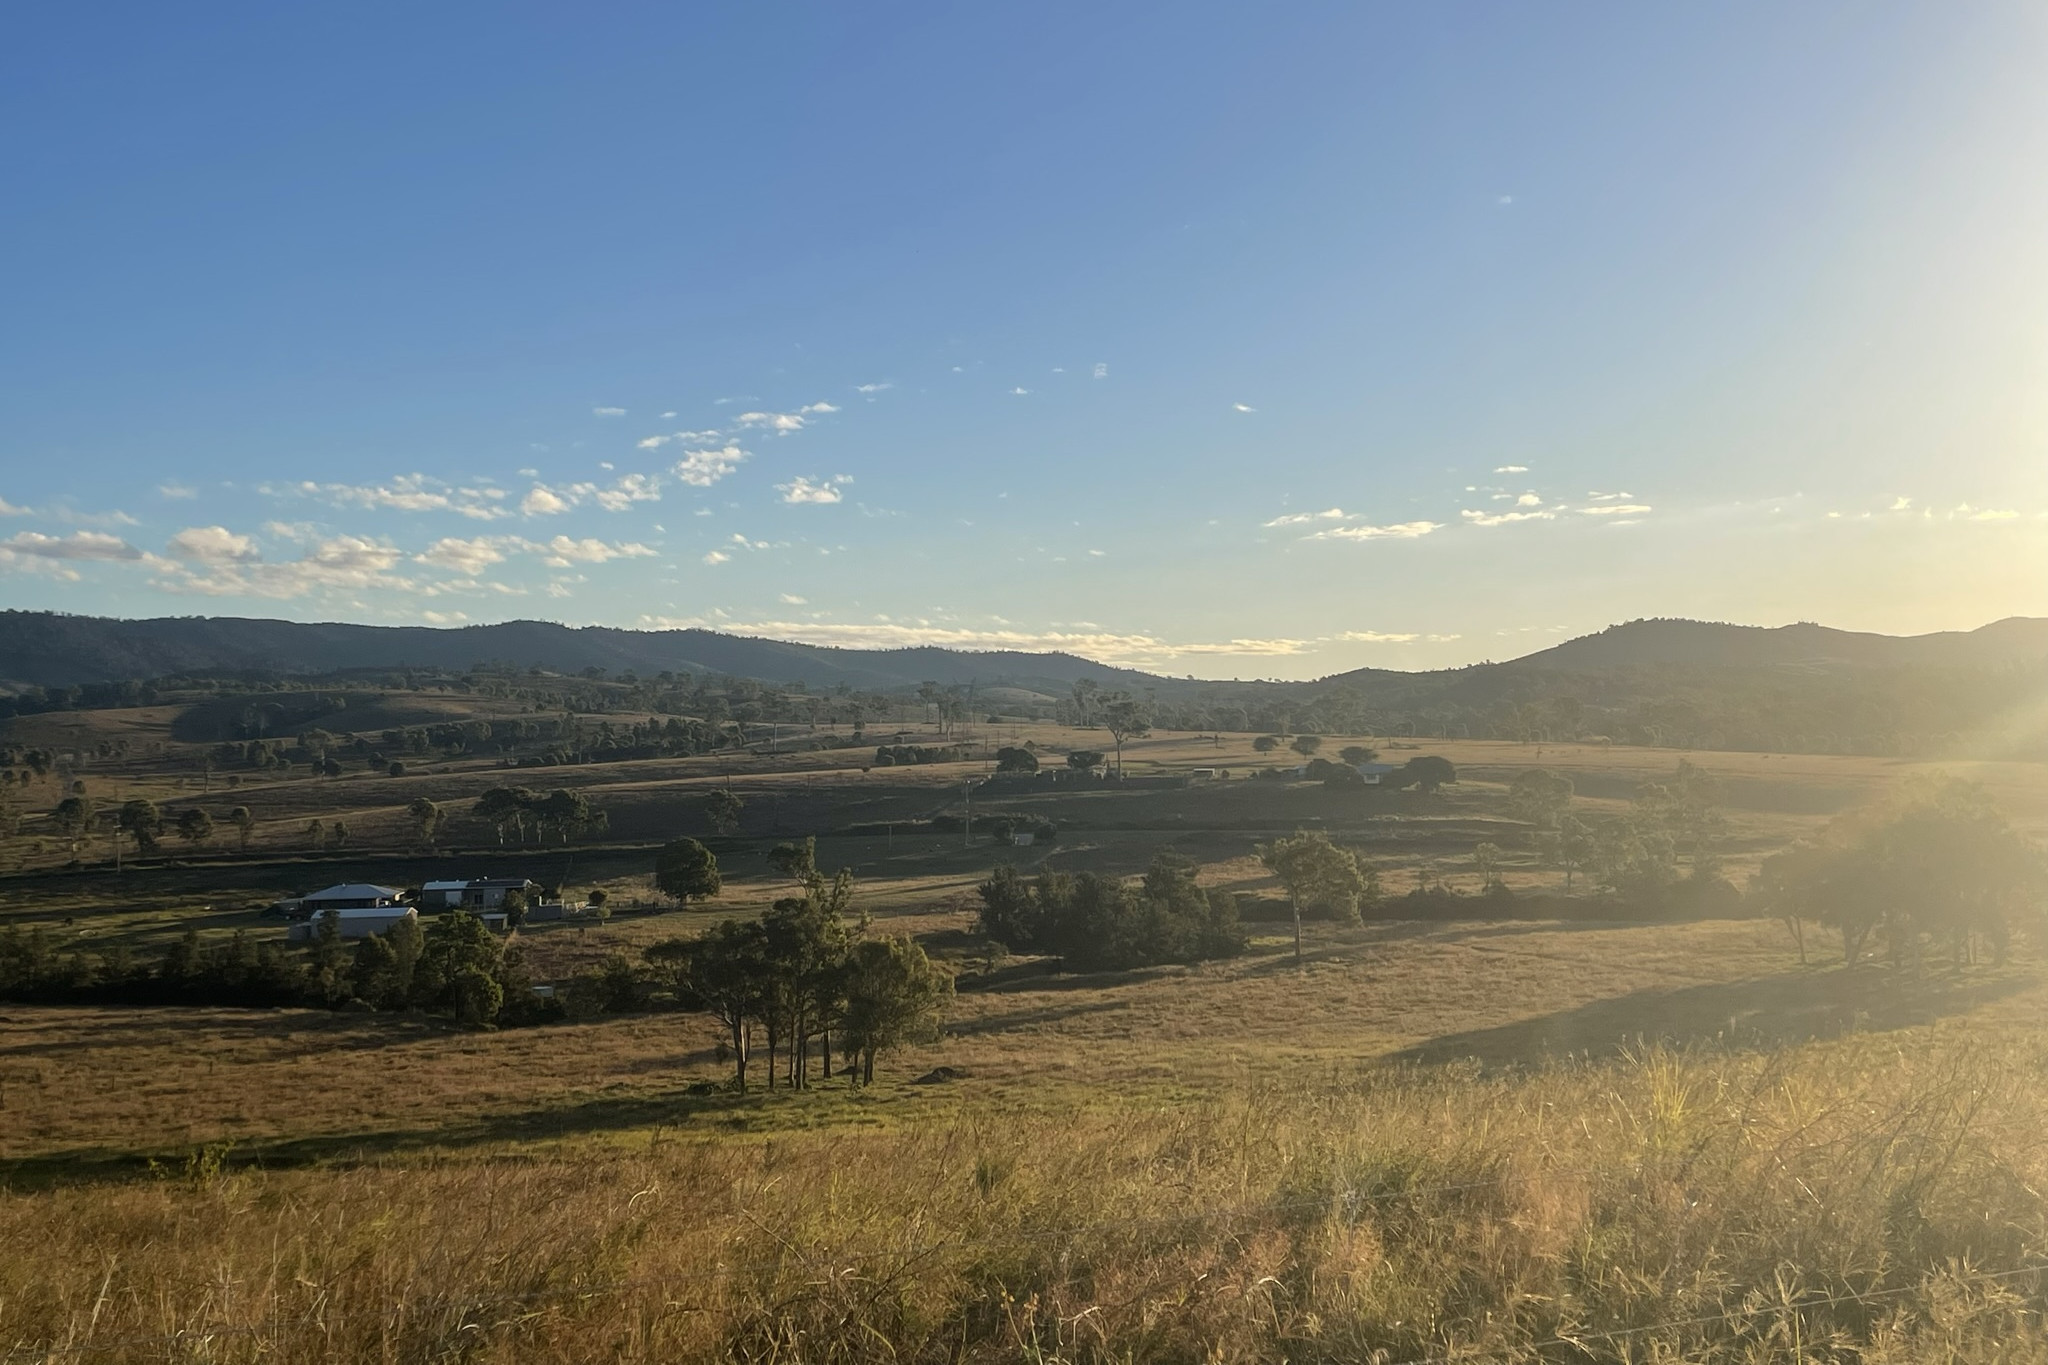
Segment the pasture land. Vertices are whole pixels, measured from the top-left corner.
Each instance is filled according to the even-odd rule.
[[[1831,940],[1801,963],[1782,924],[1745,915],[1664,923],[1578,913],[1552,894],[1511,919],[1481,912],[1311,925],[1302,968],[1280,923],[1254,923],[1250,951],[1231,961],[1080,976],[993,956],[974,930],[974,888],[994,862],[1135,875],[1162,849],[1194,859],[1206,884],[1273,893],[1253,846],[1281,831],[1317,826],[1373,863],[1396,895],[1424,877],[1476,888],[1475,845],[1497,843],[1518,892],[1557,891],[1504,799],[1515,774],[1536,765],[1571,775],[1584,810],[1617,811],[1684,758],[1719,777],[1731,874],[1930,766],[1981,780],[2023,829],[2048,833],[2048,776],[2038,767],[1429,740],[1384,755],[1444,754],[1461,780],[1434,797],[1246,778],[1274,761],[1241,736],[1158,735],[1125,748],[1133,776],[1229,767],[1231,781],[1182,787],[974,794],[975,815],[1050,814],[1057,842],[1014,849],[924,822],[959,814],[986,761],[861,770],[871,746],[515,770],[474,759],[237,785],[194,772],[173,713],[112,712],[155,752],[83,780],[109,798],[261,806],[263,824],[246,857],[227,839],[136,869],[24,852],[0,886],[0,924],[42,925],[85,945],[150,948],[186,931],[282,933],[256,911],[276,895],[349,878],[393,883],[512,870],[613,897],[611,920],[530,926],[519,938],[541,980],[763,907],[786,890],[765,859],[776,840],[816,833],[822,867],[852,867],[878,932],[911,934],[962,972],[939,1040],[888,1056],[875,1085],[733,1095],[707,1018],[666,1012],[479,1033],[420,1016],[318,1011],[122,1010],[0,1005],[0,1348],[29,1361],[1190,1360],[2048,1360],[2048,1115],[2047,944],[2025,935],[2003,965],[1840,966]],[[454,807],[505,781],[579,789],[608,812],[607,832],[572,844],[511,848],[460,814],[440,849],[409,847],[402,811],[417,794]],[[680,832],[706,837],[728,873],[726,892],[706,908],[674,909],[651,891],[650,848]],[[1101,732],[1003,726],[1046,756],[1110,747]],[[738,832],[712,833],[700,798],[728,782],[748,804]],[[296,828],[342,818],[357,842],[338,851],[294,847]]]

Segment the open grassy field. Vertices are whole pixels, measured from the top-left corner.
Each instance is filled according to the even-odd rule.
[[[1272,893],[1253,845],[1295,827],[1320,827],[1373,863],[1396,894],[1423,874],[1476,888],[1475,845],[1498,843],[1518,891],[1557,888],[1505,806],[1506,783],[1532,765],[1570,774],[1583,810],[1616,812],[1685,758],[1719,777],[1728,867],[1739,884],[1764,856],[1926,767],[1869,759],[1418,740],[1458,765],[1461,780],[1434,798],[1243,778],[1271,761],[1242,736],[1161,735],[1126,747],[1133,776],[1230,767],[1218,785],[975,796],[976,814],[1049,813],[1059,840],[1016,850],[919,822],[964,811],[963,785],[986,761],[862,771],[869,750],[807,750],[511,771],[476,759],[237,787],[267,821],[251,851],[192,850],[174,866],[62,868],[46,849],[0,882],[0,923],[46,925],[81,943],[153,947],[184,931],[282,933],[254,912],[273,896],[348,878],[404,883],[509,870],[614,896],[611,921],[530,926],[519,939],[541,980],[762,908],[785,889],[764,856],[776,839],[816,833],[821,866],[853,868],[877,932],[911,934],[962,971],[939,1038],[887,1057],[876,1085],[733,1095],[706,1016],[662,1012],[479,1033],[426,1017],[370,1013],[0,1006],[0,1354],[45,1361],[1283,1360],[2046,1360],[2048,944],[2025,934],[2003,965],[1841,966],[1831,940],[1802,964],[1783,925],[1761,918],[1457,917],[1311,924],[1301,968],[1281,924],[1255,924],[1250,951],[1234,960],[1081,976],[991,960],[974,929],[974,888],[994,862],[1132,875],[1167,848],[1196,860],[1205,884]],[[426,853],[396,833],[415,794],[456,805],[505,780],[581,789],[609,813],[604,835],[564,846],[505,848],[473,826]],[[673,909],[649,885],[651,845],[681,832],[706,837],[728,873],[725,893],[707,908]],[[175,715],[120,714],[166,747],[89,786],[223,804],[179,758]],[[2011,764],[1964,766],[2027,831],[2048,833],[2048,772]],[[347,819],[363,846],[311,854],[287,836],[307,819]],[[698,803],[728,781],[748,805],[738,832],[713,836]],[[1101,733],[1017,726],[1049,762]]]

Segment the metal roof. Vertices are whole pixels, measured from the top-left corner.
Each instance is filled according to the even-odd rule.
[[[383,899],[395,899],[399,894],[398,889],[365,883],[335,885],[303,897],[302,901]]]

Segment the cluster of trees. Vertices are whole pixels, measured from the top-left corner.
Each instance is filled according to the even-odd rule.
[[[1670,778],[1641,786],[1627,813],[1596,821],[1585,820],[1573,811],[1574,788],[1569,778],[1546,769],[1527,769],[1509,785],[1509,811],[1530,825],[1533,843],[1545,864],[1564,873],[1567,892],[1579,873],[1588,873],[1599,888],[1647,906],[1656,906],[1678,891],[1732,899],[1736,892],[1722,877],[1721,845],[1726,835],[1726,819],[1719,806],[1719,784],[1711,774],[1687,760],[1680,760]]]
[[[822,1078],[831,1079],[836,1038],[844,1076],[853,1084],[871,1083],[876,1056],[901,1043],[934,1036],[941,1007],[952,992],[952,980],[909,939],[869,937],[866,916],[850,918],[854,879],[846,869],[827,879],[815,866],[815,842],[778,845],[770,860],[796,883],[798,893],[777,899],[759,920],[723,920],[699,938],[665,940],[644,950],[646,961],[665,977],[679,1002],[709,1011],[721,1024],[737,1090],[746,1091],[757,1038],[766,1050],[766,1081],[771,1090],[779,1079],[797,1090],[809,1085],[814,1050]],[[664,849],[657,866],[657,884],[674,896],[717,894],[716,859],[695,840],[679,840]]]
[[[525,787],[497,787],[484,792],[473,805],[473,814],[496,831],[499,843],[504,843],[509,830],[518,844],[525,845],[530,835],[536,843],[544,845],[550,833],[560,843],[604,831],[608,826],[607,812],[593,805],[583,793],[559,788],[543,796]],[[410,809],[416,822],[422,817],[417,800]]]
[[[208,944],[190,931],[150,962],[120,946],[89,952],[74,946],[61,948],[43,929],[0,928],[0,998],[27,1002],[264,1007],[362,1007],[423,1010],[473,1025],[538,1022],[551,1013],[534,995],[518,952],[498,940],[475,915],[452,911],[429,922],[424,930],[410,918],[351,947],[340,938],[338,921],[332,914],[317,921],[315,938],[304,948],[236,932],[230,939]]]
[[[165,837],[173,835],[193,851],[206,847],[216,835],[217,825],[213,815],[200,807],[190,807],[168,814],[152,801],[145,798],[133,798],[110,810],[103,810],[89,795],[73,794],[58,802],[45,816],[45,828],[69,844],[75,856],[81,842],[95,836],[110,819],[114,834],[133,841],[139,856],[153,856],[161,852]],[[224,813],[223,820],[235,830],[242,851],[246,852],[257,819],[247,805],[237,805]]]
[[[1238,923],[1236,900],[1230,893],[1197,886],[1194,863],[1171,852],[1160,854],[1137,884],[1086,873],[1043,872],[1029,882],[1011,865],[1000,865],[979,888],[981,933],[1010,951],[1058,956],[1068,968],[1081,971],[1118,970],[1170,962],[1186,963],[1235,956],[1244,950],[1246,938]]]
[[[1981,788],[1949,777],[1916,780],[1887,804],[1836,819],[1817,837],[1766,860],[1757,886],[1772,911],[1784,919],[1805,961],[1805,923],[1815,923],[1839,931],[1845,963],[1860,962],[1874,936],[1883,939],[1894,965],[1917,966],[1930,949],[1947,948],[1956,964],[1975,961],[1981,943],[1996,961],[2004,960],[2016,922],[2036,919],[2048,892],[2048,864],[2039,848],[2015,831]]]

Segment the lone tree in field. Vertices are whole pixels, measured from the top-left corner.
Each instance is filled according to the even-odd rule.
[[[1150,733],[1150,721],[1149,710],[1144,703],[1121,691],[1105,698],[1101,706],[1101,722],[1110,733],[1115,744],[1117,778],[1122,778],[1122,752],[1126,741],[1142,738]]]
[[[1353,745],[1342,748],[1339,752],[1339,759],[1346,764],[1357,767],[1374,762],[1378,757],[1378,751],[1369,747]]]
[[[1408,760],[1396,775],[1396,786],[1415,786],[1425,795],[1433,795],[1441,785],[1455,783],[1457,779],[1456,769],[1449,760],[1436,755],[1421,755]]]
[[[1509,788],[1508,801],[1511,813],[1542,831],[1557,829],[1569,808],[1574,795],[1574,786],[1569,778],[1547,769],[1527,769],[1514,779]]]
[[[160,811],[154,803],[145,798],[132,798],[124,803],[118,812],[117,823],[120,831],[134,839],[139,857],[155,852],[164,829],[164,822]]]
[[[1077,726],[1088,729],[1093,723],[1092,719],[1101,690],[1100,684],[1092,679],[1083,678],[1078,680],[1072,685],[1071,694],[1075,709]]]
[[[1253,747],[1256,752],[1263,753],[1270,753],[1280,748],[1283,741],[1280,737],[1271,735],[1263,735],[1254,739]]]
[[[849,1077],[864,1085],[872,1082],[876,1055],[903,1043],[936,1037],[938,1013],[953,990],[951,977],[931,963],[922,948],[906,938],[865,939],[853,945],[841,974],[844,993],[842,1035],[847,1056],[854,1064],[847,1067]]]
[[[67,840],[71,851],[75,856],[78,841],[91,830],[96,813],[91,797],[73,795],[67,797],[52,810],[48,818],[50,825],[59,836]]]
[[[425,796],[416,798],[408,804],[407,813],[411,821],[417,842],[422,846],[431,850],[435,845],[445,820],[445,814],[437,804]]]
[[[996,772],[1001,773],[1031,774],[1037,772],[1039,767],[1038,758],[1029,750],[1021,747],[1005,746],[996,750]]]
[[[1362,871],[1354,855],[1331,844],[1323,831],[1299,831],[1295,834],[1255,848],[1261,862],[1279,878],[1286,889],[1293,913],[1295,959],[1298,965],[1302,962],[1301,924],[1303,904],[1333,912],[1340,918],[1356,922],[1360,900],[1376,890],[1376,878]]]
[[[247,855],[256,824],[256,820],[250,808],[244,805],[238,805],[229,812],[228,819],[236,829],[240,853]]]
[[[728,788],[721,787],[712,791],[704,798],[703,807],[706,817],[719,833],[730,835],[738,828],[745,806],[744,800]]]
[[[752,1024],[761,1012],[770,978],[765,936],[759,921],[724,920],[700,938],[667,940],[645,950],[649,961],[674,969],[680,985],[724,1026],[735,1071],[735,1088],[745,1094],[752,1039]]]
[[[189,848],[196,850],[210,841],[214,831],[214,821],[204,810],[194,807],[180,812],[176,820],[175,828],[179,838],[185,842]]]
[[[1100,751],[1084,750],[1076,750],[1068,753],[1066,761],[1069,768],[1078,771],[1086,771],[1102,765],[1105,756]]]
[[[770,864],[778,873],[800,884],[808,883],[817,873],[815,836],[807,836],[800,842],[786,842],[778,844],[771,849],[768,858]]]
[[[1302,734],[1297,736],[1291,741],[1290,748],[1305,759],[1311,756],[1321,747],[1322,741],[1320,736],[1309,734]]]
[[[717,896],[722,889],[722,881],[715,856],[699,841],[688,837],[675,840],[663,846],[657,855],[654,880],[657,888],[687,906],[691,898],[705,899]]]

